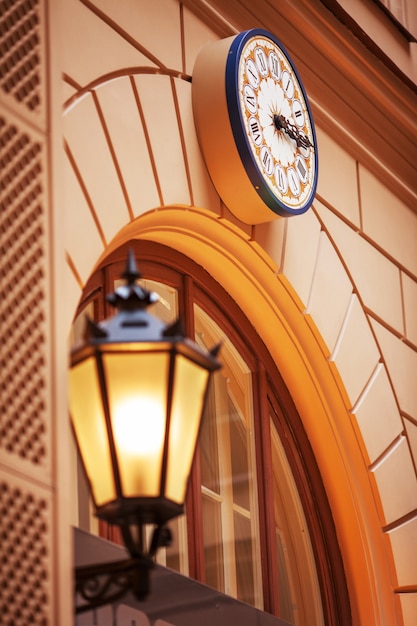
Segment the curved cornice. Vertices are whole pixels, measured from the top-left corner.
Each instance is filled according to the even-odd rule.
[[[129,77],[139,75],[162,75],[181,79],[191,83],[192,78],[187,74],[168,68],[163,69],[146,66],[125,68],[102,75],[84,86],[76,86],[77,90],[64,104],[63,111],[65,115],[87,94],[98,89],[104,85],[114,80],[125,77]],[[70,78],[64,75],[63,78],[69,83],[73,83]]]

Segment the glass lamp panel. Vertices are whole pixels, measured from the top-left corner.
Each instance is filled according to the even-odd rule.
[[[159,495],[164,441],[165,436],[169,354],[162,352],[150,352],[136,353],[132,351],[126,354],[110,353],[102,355],[108,388],[109,406],[119,468],[123,495],[127,497],[154,497]]]
[[[166,497],[182,505],[185,499],[187,484],[198,435],[206,388],[210,372],[181,355],[177,355],[175,366],[174,385],[169,440],[166,486]]]
[[[71,474],[75,484],[78,505],[75,509],[75,524],[80,528],[89,532],[96,532],[98,525],[98,520],[94,514],[94,505],[91,490],[79,452],[76,446],[75,435],[70,442],[71,447],[72,469]],[[95,315],[95,310],[99,306],[96,298],[90,301],[74,319],[69,339],[70,346],[73,348],[84,341],[85,328],[86,324],[86,314],[93,320]]]
[[[72,367],[69,374],[70,392],[69,390],[70,411],[77,440],[84,463],[92,488],[94,502],[99,506],[116,498],[116,493],[106,426],[102,405],[101,396],[95,360],[92,357]]]

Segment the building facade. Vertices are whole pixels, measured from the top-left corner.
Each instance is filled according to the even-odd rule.
[[[78,523],[75,463],[67,407],[68,346],[73,322],[90,279],[131,242],[144,243],[150,260],[171,250],[218,284],[260,339],[291,398],[320,476],[336,537],[352,625],[413,626],[417,609],[417,164],[417,12],[412,0],[389,4],[372,0],[287,0],[280,3],[218,0],[122,0],[12,0],[1,3],[0,117],[1,157],[0,303],[1,341],[0,453],[2,564],[0,602],[6,624],[73,624],[71,526]],[[222,201],[212,183],[198,141],[192,109],[192,81],[195,59],[204,45],[254,27],[271,31],[290,52],[305,86],[316,125],[320,176],[314,203],[305,214],[251,225],[240,221]],[[329,608],[323,623],[337,623]],[[315,546],[312,538],[316,561],[325,550]],[[263,608],[281,615],[272,602]],[[264,562],[258,576],[267,579]],[[176,269],[184,262],[171,260]]]

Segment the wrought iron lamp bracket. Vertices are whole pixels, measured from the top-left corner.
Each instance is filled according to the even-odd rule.
[[[75,572],[75,584],[76,614],[80,614],[97,608],[104,605],[115,602],[123,597],[127,592],[131,592],[137,600],[142,601],[148,596],[150,589],[150,571],[154,566],[154,557],[158,548],[170,545],[172,537],[171,532],[167,526],[157,526],[154,531],[148,554],[138,554],[127,559],[76,567]]]

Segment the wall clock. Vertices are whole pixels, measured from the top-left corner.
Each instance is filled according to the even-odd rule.
[[[318,158],[315,128],[307,96],[300,78],[285,48],[274,36],[262,29],[252,29],[235,36],[206,45],[198,55],[194,69],[192,90],[194,117],[201,150],[214,185],[226,206],[243,222],[253,224],[269,221],[280,216],[287,217],[304,213],[311,205],[316,191],[318,171]]]

